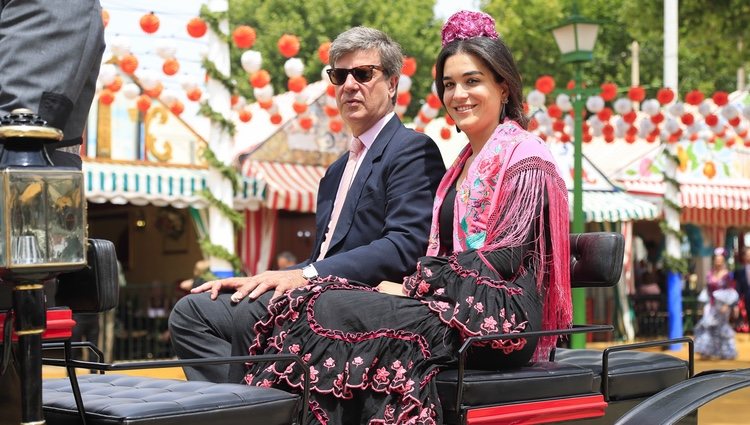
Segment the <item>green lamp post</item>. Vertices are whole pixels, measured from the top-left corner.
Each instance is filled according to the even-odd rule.
[[[573,89],[563,91],[570,96],[574,111],[574,167],[573,190],[573,218],[571,232],[580,233],[584,231],[584,226],[582,178],[582,154],[583,110],[586,101],[586,97],[590,94],[598,94],[599,90],[584,89],[581,85],[580,64],[592,60],[594,47],[596,42],[600,23],[578,15],[576,3],[573,2],[573,14],[567,18],[560,24],[552,29],[552,33],[562,54],[562,63],[575,63],[575,85]],[[583,324],[586,320],[586,294],[585,289],[574,289],[573,294],[574,324]],[[585,344],[585,335],[575,333],[571,338],[571,348],[583,348]]]

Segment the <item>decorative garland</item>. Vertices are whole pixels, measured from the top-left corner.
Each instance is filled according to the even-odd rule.
[[[233,224],[240,228],[244,228],[243,218],[242,214],[234,210],[230,207],[215,197],[207,189],[203,189],[195,193],[203,197],[214,207],[221,211],[223,215],[229,219]]]
[[[202,115],[208,118],[213,122],[217,122],[220,126],[232,136],[234,136],[236,131],[236,127],[234,123],[229,120],[222,115],[211,108],[207,101],[203,101],[200,105],[198,112]]]
[[[688,271],[688,263],[687,259],[674,257],[666,253],[664,254],[664,264],[666,269],[675,272],[685,275]],[[665,219],[659,223],[660,229],[666,237],[672,236],[681,242],[686,235],[679,227],[679,223],[676,229],[669,226]],[[680,183],[675,178],[662,172],[663,181],[674,189],[676,193],[680,194]],[[664,207],[676,212],[677,214],[681,213],[682,207],[670,199],[665,196],[663,201]],[[666,148],[661,151],[668,161],[672,161],[675,165],[679,166],[680,162],[679,158]]]
[[[225,19],[228,19],[228,12],[211,12],[206,4],[202,4],[200,11],[199,16],[206,21],[218,38],[228,43],[231,41],[228,35],[223,33],[220,28],[220,22]]]
[[[235,273],[239,274],[242,270],[242,263],[239,257],[230,253],[223,246],[212,244],[208,238],[202,238],[199,242],[202,252],[208,257],[213,257],[225,260],[230,263]]]
[[[684,258],[676,258],[665,254],[664,259],[664,265],[666,269],[674,272],[679,273],[684,276],[688,273],[688,260]]]
[[[240,177],[235,168],[228,166],[219,160],[211,149],[207,145],[202,153],[202,158],[205,159],[210,166],[220,172],[220,174],[229,180],[232,184],[233,189],[236,193],[240,188]]]
[[[250,100],[252,97],[251,93],[243,89],[237,85],[235,80],[221,73],[213,62],[208,59],[203,59],[202,64],[209,77],[220,82],[231,94],[238,94]]]

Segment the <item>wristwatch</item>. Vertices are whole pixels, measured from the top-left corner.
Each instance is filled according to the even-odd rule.
[[[318,277],[318,273],[316,269],[313,264],[312,264],[305,266],[302,270],[302,274],[305,279],[309,281],[310,280]]]

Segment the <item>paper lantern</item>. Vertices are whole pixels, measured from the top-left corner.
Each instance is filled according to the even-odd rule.
[[[285,73],[288,78],[293,78],[298,77],[303,75],[304,69],[304,64],[301,59],[297,58],[291,58],[286,61],[284,65],[284,69]]]
[[[333,133],[337,133],[341,131],[343,128],[343,122],[339,120],[330,120],[329,123],[329,128]]]
[[[244,109],[239,112],[238,116],[239,120],[245,123],[249,122],[252,118],[252,114],[251,113],[248,109]]]
[[[182,102],[178,100],[174,100],[169,104],[169,108],[171,112],[175,115],[179,116],[184,110],[184,106]]]
[[[298,114],[302,114],[308,110],[308,106],[306,103],[294,102],[292,106],[294,111]]]
[[[164,74],[171,76],[176,74],[180,70],[180,65],[177,59],[173,58],[169,58],[164,61],[162,68]]]
[[[130,54],[130,41],[127,37],[121,36],[115,36],[108,44],[114,56],[121,58],[126,55]]]
[[[288,85],[288,89],[293,92],[298,93],[302,92],[307,85],[307,82],[305,78],[301,76],[297,77],[289,78]]]
[[[109,22],[110,18],[109,12],[105,9],[102,9],[102,18],[103,26],[106,28]]]
[[[267,99],[263,100],[258,100],[258,103],[259,107],[265,110],[269,110],[273,107],[274,103],[273,104],[273,99]]]
[[[398,93],[402,93],[410,90],[412,86],[412,79],[408,76],[404,74],[400,74],[398,84],[397,91]]]
[[[130,75],[133,74],[138,67],[138,60],[133,54],[128,54],[119,59],[119,63],[121,70],[125,73]]]
[[[331,43],[332,42],[328,41],[321,44],[318,49],[318,56],[320,60],[323,64],[329,64],[329,52],[331,44]]]
[[[156,45],[154,49],[155,53],[162,59],[166,59],[175,57],[177,48],[174,40],[162,38],[158,40]]]
[[[105,88],[105,89],[101,90],[99,94],[99,102],[105,105],[110,105],[114,100],[114,95],[110,90]]]
[[[570,100],[570,96],[569,95],[564,93],[560,93],[556,98],[555,104],[563,111],[565,112],[570,111],[574,108]]]
[[[142,112],[147,112],[151,105],[151,98],[145,94],[141,94],[137,99],[136,104],[138,109]]]
[[[156,82],[158,83],[154,86],[148,89],[144,89],[143,93],[153,98],[158,98],[163,90],[163,86],[161,82]]]
[[[108,85],[112,83],[117,75],[117,70],[113,64],[102,64],[99,71],[99,79],[104,86]]]
[[[329,117],[334,117],[338,115],[339,111],[336,107],[328,105],[324,105],[324,113]]]
[[[722,91],[718,91],[713,94],[712,99],[716,105],[721,107],[722,106],[726,105],[728,102],[728,95],[726,92]]]
[[[562,111],[556,104],[552,104],[547,107],[547,113],[550,117],[554,118],[558,118],[558,119],[562,117]]]
[[[150,70],[145,70],[138,73],[137,77],[142,87],[146,90],[151,89],[155,87],[159,84],[160,78],[159,74],[154,71]]]
[[[136,84],[132,83],[128,83],[123,86],[122,91],[123,96],[127,99],[131,100],[136,98],[140,93],[140,89]]]
[[[540,108],[544,105],[545,99],[545,95],[540,91],[535,89],[529,92],[526,99],[528,104],[535,108]]]
[[[452,133],[450,127],[443,127],[440,132],[440,135],[442,139],[446,140],[450,140]]]
[[[410,104],[411,100],[412,96],[411,96],[410,92],[406,91],[408,92],[404,92],[397,95],[397,102],[396,100],[397,105],[406,106]]]
[[[246,25],[242,25],[235,28],[232,35],[233,40],[236,46],[241,49],[247,49],[252,47],[256,40],[256,31],[251,27]]]
[[[296,36],[288,34],[283,34],[278,41],[277,46],[282,55],[287,58],[290,58],[298,54],[300,48],[300,44],[299,40]]]
[[[698,90],[693,90],[685,94],[685,103],[696,106],[700,104],[704,99],[704,95]]]
[[[302,129],[307,130],[311,129],[313,125],[313,120],[310,116],[306,116],[304,117],[300,117],[299,121],[299,125]]]
[[[123,82],[122,78],[118,75],[116,75],[112,82],[105,87],[114,93],[118,92],[121,88],[123,84]]]
[[[617,95],[618,88],[616,84],[612,83],[604,83],[600,86],[601,90],[600,96],[606,101],[610,101],[614,100]]]
[[[401,73],[407,76],[412,77],[416,71],[417,67],[417,63],[415,58],[411,57],[405,57],[403,61],[402,70],[401,68]]]
[[[262,56],[260,52],[252,50],[248,50],[242,53],[240,60],[243,68],[248,74],[255,73],[261,69],[262,63]]]
[[[426,96],[426,101],[429,106],[434,109],[439,109],[442,107],[442,103],[437,95],[431,93]]]
[[[269,84],[271,79],[269,73],[265,70],[262,69],[250,75],[249,80],[252,86],[256,88],[260,88],[265,86]]]
[[[644,100],[645,98],[646,92],[645,94],[645,89],[639,86],[634,86],[629,89],[628,94],[628,98],[633,101],[636,102],[640,102]]]
[[[632,101],[628,99],[624,98],[618,98],[613,104],[613,108],[618,114],[623,115],[630,113],[632,110]]]
[[[189,100],[194,101],[198,101],[200,100],[202,96],[202,92],[200,88],[196,87],[187,91],[186,95]]]
[[[259,88],[254,88],[253,93],[254,97],[259,101],[264,100],[272,100],[274,92],[273,87],[269,84]]]
[[[150,34],[155,33],[159,28],[160,22],[158,17],[153,13],[155,12],[150,12],[140,18],[140,25],[143,31]]]
[[[550,75],[545,75],[538,78],[535,84],[535,89],[545,94],[549,94],[554,90],[555,86],[555,81]]]
[[[207,31],[207,24],[202,18],[198,17],[194,17],[188,22],[187,27],[187,31],[190,36],[195,38],[199,38],[203,36]]]
[[[162,102],[168,105],[172,103],[178,99],[177,94],[174,89],[164,89],[161,94],[160,99]]]
[[[661,105],[664,105],[670,103],[674,99],[675,95],[673,91],[669,88],[663,88],[659,90],[658,90],[656,98]]]
[[[282,122],[282,118],[281,114],[277,113],[273,113],[275,114],[270,115],[270,120],[272,124],[277,125],[281,123]]]
[[[590,96],[586,101],[586,107],[589,111],[593,113],[597,113],[604,109],[605,103],[602,97],[598,96]]]

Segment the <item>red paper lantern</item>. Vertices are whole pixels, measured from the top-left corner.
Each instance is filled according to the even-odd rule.
[[[686,125],[689,126],[693,124],[694,122],[694,116],[690,113],[686,113],[681,116],[681,122]]]
[[[270,120],[272,124],[277,125],[281,123],[282,121],[282,117],[279,113],[275,113],[271,115],[270,116]]]
[[[332,42],[328,41],[321,44],[318,49],[318,56],[320,60],[323,64],[328,64],[329,62],[329,52],[331,44],[331,43]]]
[[[648,134],[646,137],[646,141],[649,143],[651,143],[655,142],[657,136],[653,134]]]
[[[584,133],[582,138],[584,143],[589,143],[591,142],[593,138],[591,134],[587,133]]]
[[[128,54],[119,59],[119,65],[123,72],[127,74],[133,74],[138,67],[138,60],[133,54]]]
[[[737,116],[733,118],[728,120],[728,122],[731,126],[736,127],[740,124],[741,121],[739,116]]]
[[[230,104],[231,106],[235,106],[239,100],[239,95],[235,94],[232,94],[230,97]]]
[[[673,91],[669,88],[663,88],[659,90],[658,91],[656,97],[660,104],[664,105],[669,103],[674,99],[675,95]]]
[[[179,61],[174,58],[169,58],[164,61],[162,68],[164,74],[170,76],[175,75],[179,71],[180,67]]]
[[[545,94],[549,94],[554,90],[555,86],[555,81],[550,75],[545,75],[538,78],[535,84],[535,88],[539,91]]]
[[[615,139],[614,134],[608,134],[610,135],[605,135],[604,138],[606,143],[613,143]]]
[[[438,96],[433,93],[429,93],[431,94],[428,94],[426,100],[429,106],[433,109],[439,109],[443,106]]]
[[[179,116],[184,110],[184,106],[182,102],[178,100],[174,100],[169,106],[170,111],[175,115]]]
[[[625,141],[629,144],[635,143],[636,139],[635,135],[630,134],[626,134],[625,137]]]
[[[110,16],[107,10],[106,9],[102,9],[102,18],[103,26],[106,28],[109,22],[110,18]]]
[[[662,113],[658,113],[654,115],[651,118],[652,123],[657,125],[663,121],[664,120],[664,116]]]
[[[304,116],[306,117],[301,117],[299,120],[299,125],[302,129],[307,130],[311,129],[313,125],[313,119],[308,116]]]
[[[600,86],[601,90],[601,94],[600,95],[604,101],[610,101],[614,100],[617,95],[618,88],[616,84],[612,83],[604,83]]]
[[[330,120],[329,123],[329,128],[332,132],[336,133],[340,132],[343,128],[343,122],[339,120]]]
[[[298,93],[302,92],[307,85],[307,82],[304,76],[300,76],[296,77],[288,79],[288,89],[293,92]]]
[[[246,123],[250,121],[252,117],[252,115],[250,111],[246,109],[243,109],[239,112],[238,117],[240,121]]]
[[[443,127],[440,132],[441,139],[448,140],[451,138],[451,129],[448,127]]]
[[[613,136],[615,132],[615,131],[614,127],[610,124],[605,124],[602,128],[602,134],[605,136],[611,135]]]
[[[110,105],[114,100],[114,93],[110,90],[105,88],[100,91],[99,96],[99,102],[105,105]]]
[[[116,75],[113,81],[113,82],[106,86],[107,89],[114,93],[118,92],[121,89],[123,82],[122,78],[118,75]]]
[[[336,107],[328,105],[324,105],[324,110],[325,114],[329,117],[334,117],[338,115],[339,113],[338,109]]]
[[[298,53],[300,48],[300,44],[299,40],[296,36],[288,34],[283,34],[279,39],[277,45],[278,49],[284,57],[289,58],[294,57]]]
[[[142,112],[146,113],[151,106],[151,99],[148,95],[142,94],[137,99],[136,104],[138,109]]]
[[[713,114],[710,114],[706,116],[705,119],[706,124],[712,127],[718,124],[718,119],[717,115]]]
[[[401,106],[408,106],[411,101],[412,97],[410,93],[411,92],[402,92],[397,95],[397,99],[396,103]]]
[[[236,27],[232,34],[233,40],[236,46],[241,49],[248,49],[252,47],[256,40],[256,31],[252,27],[245,25],[240,26]]]
[[[143,93],[147,95],[152,98],[158,98],[163,90],[163,86],[161,82],[157,82],[159,83],[150,89],[146,90],[144,89]]]
[[[302,114],[308,110],[308,106],[306,103],[294,102],[292,106],[294,111],[298,114]]]
[[[597,117],[603,122],[608,122],[612,115],[612,111],[609,107],[604,107],[602,110],[597,113]]]
[[[535,118],[531,118],[529,121],[527,129],[529,131],[533,131],[537,129],[539,125],[538,122]]]
[[[273,105],[274,104],[273,99],[270,99],[266,100],[260,100],[259,99],[258,104],[260,108],[265,110],[269,110]]]
[[[713,94],[712,99],[717,106],[723,106],[727,104],[728,102],[728,93],[727,93],[723,91],[718,91]]]
[[[202,92],[200,88],[194,88],[186,92],[186,94],[187,98],[192,101],[198,101],[200,100],[202,96]]]
[[[199,38],[206,34],[207,30],[207,24],[202,18],[198,17],[193,17],[188,23],[186,27],[187,31],[190,36],[195,38]]]
[[[691,105],[697,106],[698,105],[704,100],[704,95],[698,90],[693,90],[685,94],[685,102]]]
[[[645,90],[645,89],[639,86],[634,86],[629,89],[628,94],[628,98],[633,101],[636,102],[640,102],[644,100],[646,95]]]
[[[556,104],[552,104],[547,107],[547,113],[550,117],[558,119],[562,117],[562,111]]]
[[[565,123],[561,120],[558,119],[554,121],[552,127],[553,131],[558,132],[562,132],[564,131]]]
[[[401,73],[410,77],[413,76],[416,71],[417,67],[417,63],[415,58],[411,57],[405,57],[403,61],[402,70],[401,68]]]
[[[576,82],[574,80],[570,80],[569,82],[568,80],[567,87],[566,85],[567,90],[573,90],[576,86]]]
[[[455,125],[455,121],[453,119],[449,114],[445,114],[445,120],[447,125]]]
[[[150,34],[155,33],[159,29],[160,21],[158,17],[153,13],[155,12],[151,12],[142,16],[140,19],[140,25],[143,31]]]
[[[631,110],[631,111],[627,113],[622,116],[623,120],[624,121],[630,124],[634,123],[637,118],[637,116],[636,112]]]
[[[250,75],[249,81],[254,88],[261,88],[265,86],[270,83],[271,78],[269,73],[265,70],[262,69]]]
[[[329,84],[326,89],[326,94],[330,97],[335,97],[335,86],[334,86],[331,84]]]

